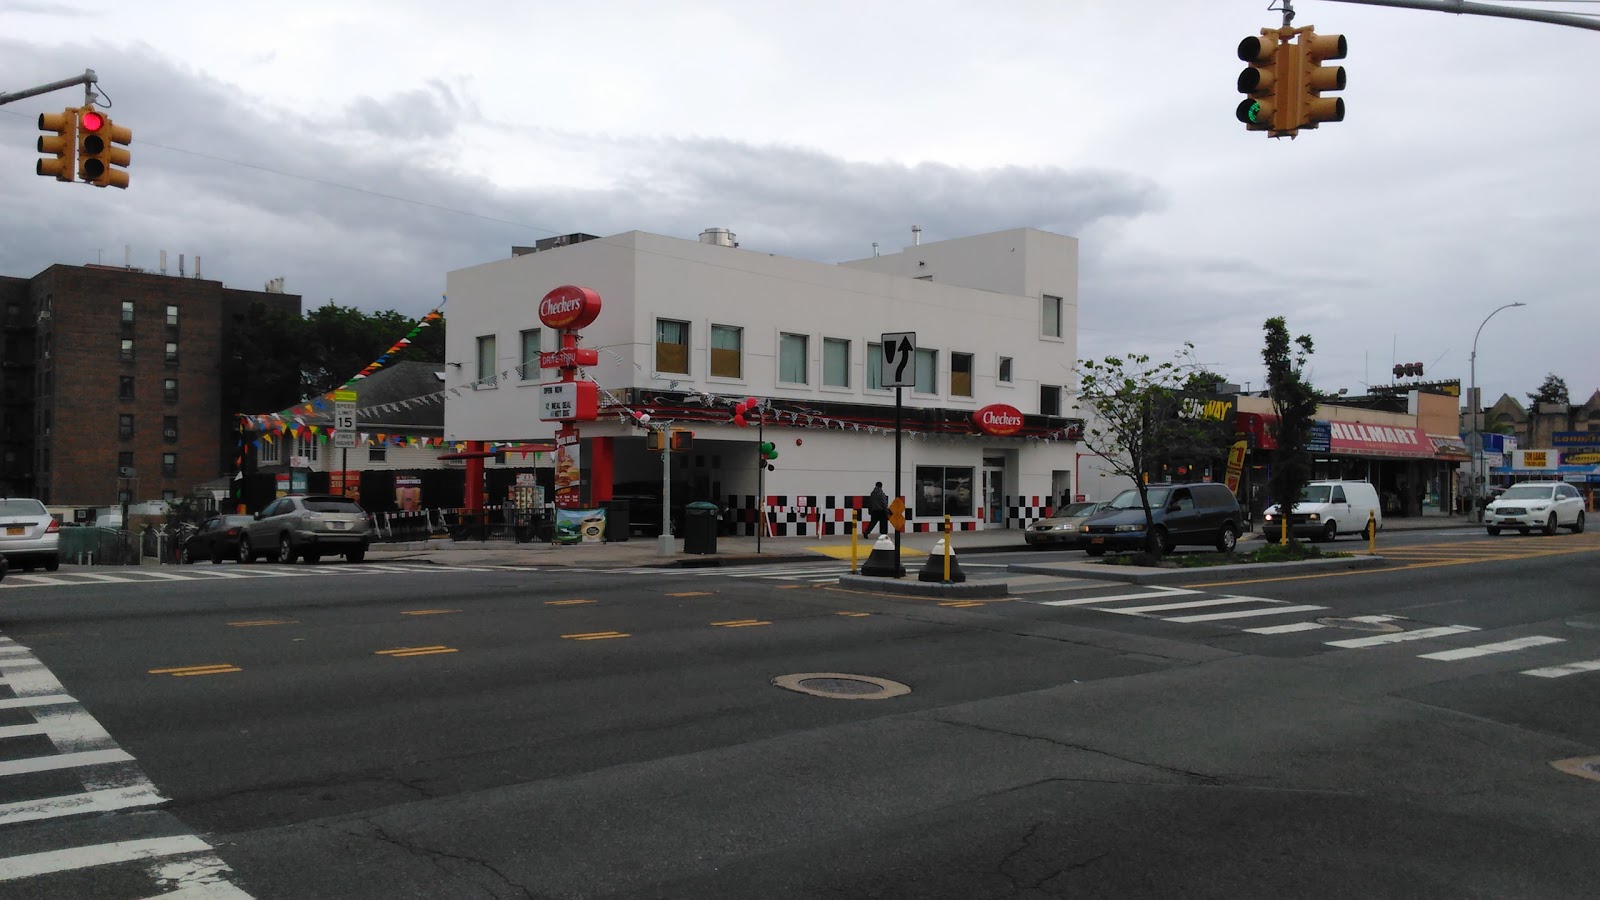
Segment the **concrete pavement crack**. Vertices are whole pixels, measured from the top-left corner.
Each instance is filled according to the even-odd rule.
[[[1095,754],[1122,762],[1153,769],[1182,777],[1194,783],[1209,786],[1225,786],[1237,780],[1243,776],[1212,775],[1117,755],[1108,751],[1043,736],[1010,731],[971,723],[951,720],[929,715],[922,717],[943,724],[1030,740],[1042,741],[1060,747]]]
[[[337,829],[330,829],[354,837],[365,837],[389,844],[408,853],[426,858],[445,875],[472,884],[485,890],[490,897],[500,900],[502,893],[491,886],[484,885],[447,866],[445,862],[456,861],[480,867],[528,900],[536,900],[536,896],[530,888],[513,881],[505,874],[486,861],[472,857],[436,850],[406,841],[392,835],[381,825],[371,819],[358,819],[371,829],[370,833],[365,834]]]

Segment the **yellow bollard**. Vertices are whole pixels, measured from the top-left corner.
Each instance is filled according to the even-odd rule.
[[[945,513],[944,520],[944,528],[946,536],[944,544],[943,573],[943,581],[949,584],[951,575],[950,568],[952,536],[952,531],[951,516]]]
[[[1286,545],[1288,542],[1288,523],[1289,519],[1288,515],[1280,512],[1281,533],[1279,545]]]
[[[860,528],[860,510],[852,510],[852,521],[853,527],[851,531],[851,561],[850,574],[857,574],[858,556],[858,539]]]
[[[1369,520],[1367,530],[1368,531],[1369,545],[1368,551],[1370,555],[1375,555],[1375,541],[1376,533],[1375,512],[1369,509]]]

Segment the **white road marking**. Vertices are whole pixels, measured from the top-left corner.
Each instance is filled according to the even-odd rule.
[[[0,761],[0,777],[111,763],[132,761],[133,757],[121,749],[112,749],[71,753],[64,753],[47,756]]]
[[[1600,671],[1600,660],[1592,660],[1571,663],[1557,666],[1525,670],[1521,674],[1547,678],[1555,678],[1592,671]]]
[[[177,890],[145,898],[145,900],[254,900],[250,895],[226,881],[225,874],[231,872],[231,868],[213,853],[182,860],[166,860],[152,866],[152,875],[163,884],[175,882],[180,886]]]
[[[4,825],[70,815],[111,811],[163,803],[167,800],[149,781],[131,787],[111,788],[67,795],[21,801],[0,805],[0,825]]]
[[[1190,623],[1265,616],[1309,612],[1327,608],[1310,604],[1266,608],[1177,617],[1167,617],[1166,621],[1182,623]]]
[[[46,733],[43,726],[36,724],[25,724],[23,725],[0,726],[0,739],[42,734]]]
[[[1244,629],[1246,632],[1265,635],[1282,634],[1313,630],[1329,627],[1316,622],[1302,622],[1291,624]]]
[[[1541,636],[1523,638],[1420,655],[1419,658],[1447,661],[1451,661],[1501,653],[1511,652],[1532,647],[1564,642],[1561,638]]]
[[[29,854],[0,860],[0,881],[14,880],[48,874],[141,859],[145,859],[211,850],[211,846],[195,835],[124,841]]]
[[[76,583],[126,583],[134,579],[118,575],[87,573],[73,573]]]
[[[0,656],[23,655],[31,655],[29,650],[26,646],[14,644],[8,645],[0,645]]]
[[[1085,605],[1095,603],[1108,603],[1129,600],[1147,600],[1170,596],[1195,595],[1200,591],[1176,588],[1154,588],[1137,593],[1087,598],[1073,598],[1055,601],[1040,601],[1041,605],[1060,606],[1066,606]]]
[[[1444,626],[1344,640],[1325,642],[1329,646],[1345,648],[1361,648],[1470,632],[1480,630],[1476,627],[1464,626]]]
[[[1250,598],[1222,597],[1204,600],[1134,607],[1106,608],[1092,607],[1097,611],[1109,612],[1130,615],[1146,615],[1150,613],[1172,610],[1227,605],[1255,602]]]
[[[0,709],[20,708],[78,702],[73,697],[63,694],[45,695],[0,699]]]

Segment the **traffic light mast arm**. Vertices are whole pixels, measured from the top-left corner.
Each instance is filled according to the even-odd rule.
[[[48,93],[81,84],[85,86],[85,104],[93,104],[95,97],[95,91],[91,86],[97,83],[96,73],[91,69],[86,69],[82,75],[11,93],[0,92],[0,105],[23,99]]]
[[[1600,31],[1600,19],[1588,15],[1554,12],[1470,2],[1466,0],[1334,0],[1334,2],[1344,2],[1447,13],[1509,18]]]

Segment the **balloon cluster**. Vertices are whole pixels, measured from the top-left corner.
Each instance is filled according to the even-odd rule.
[[[775,466],[771,462],[780,456],[773,441],[766,441],[761,443],[758,447],[762,462],[770,472],[775,470]]]
[[[748,423],[745,417],[746,413],[761,406],[761,401],[754,397],[748,397],[740,401],[735,406],[732,422],[740,427],[747,427]]]

